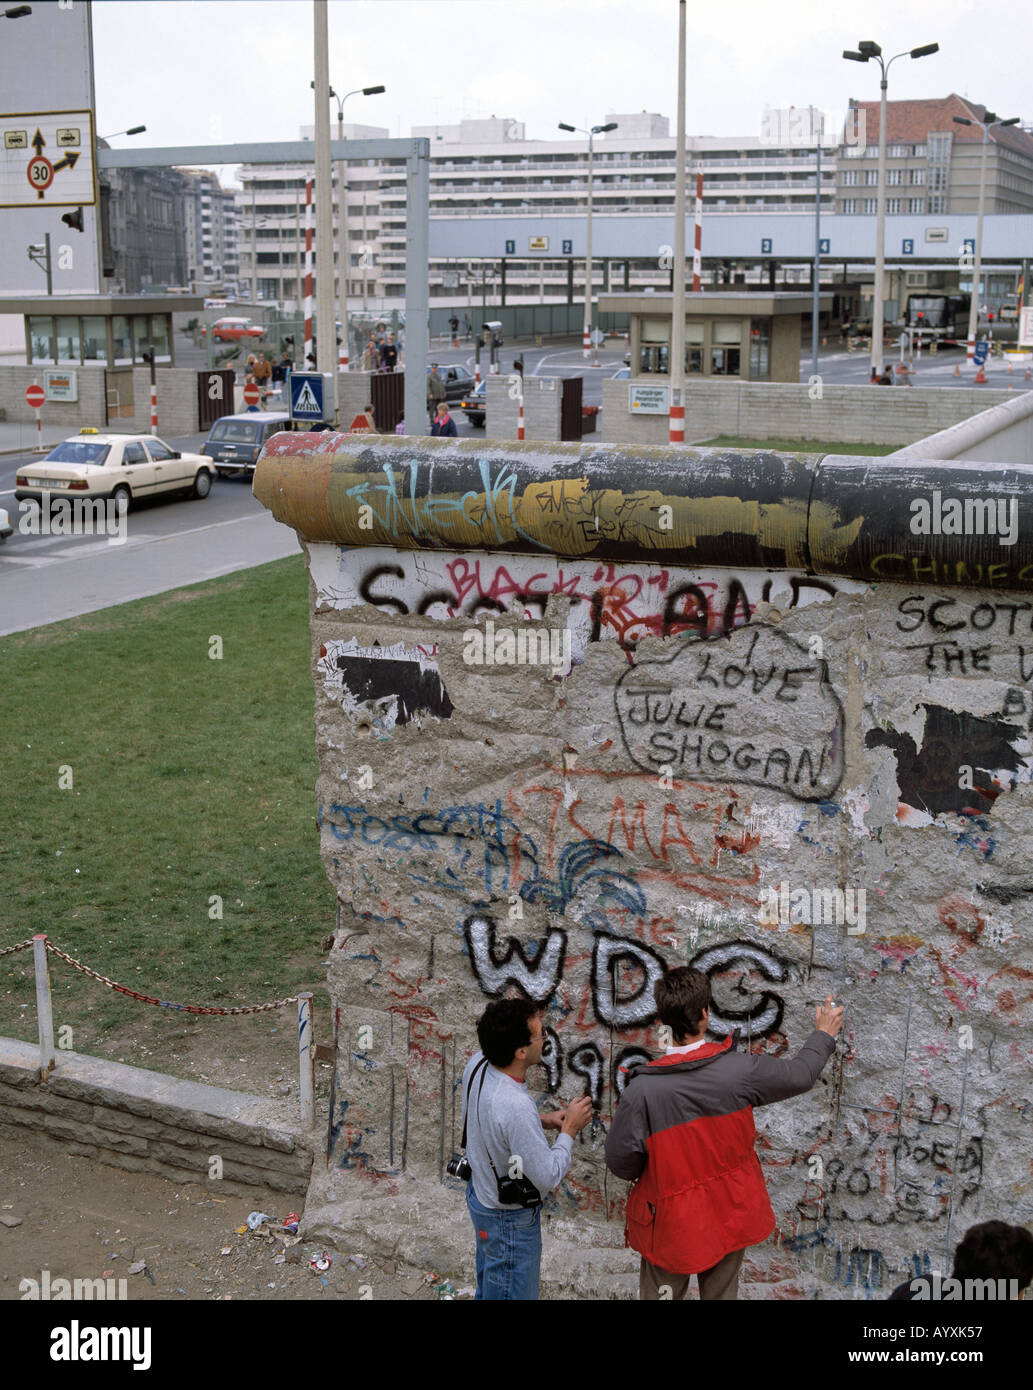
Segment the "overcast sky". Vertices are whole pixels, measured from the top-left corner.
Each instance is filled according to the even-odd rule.
[[[559,120],[586,128],[613,112],[659,111],[676,122],[677,0],[330,0],[330,82],[340,92],[383,83],[386,95],[349,98],[345,121],[387,127],[391,135],[409,135],[411,127],[491,115],[524,121],[528,138],[557,138]],[[1033,14],[1027,0],[754,0],[688,0],[687,131],[690,135],[759,135],[764,106],[814,105],[833,115],[845,111],[847,98],[879,99],[879,68],[843,61],[840,52],[870,38],[889,55],[936,40],[942,52],[916,61],[903,57],[890,71],[889,98],[942,96],[953,90],[987,104],[1001,116],[1027,119],[1028,66]],[[312,123],[313,6],[309,0],[95,0],[93,12],[98,128],[103,133],[145,122],[149,132],[136,140],[156,145],[297,138],[298,126]]]

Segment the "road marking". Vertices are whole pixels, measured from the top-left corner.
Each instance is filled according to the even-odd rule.
[[[270,514],[263,512],[194,527],[164,535],[149,533],[128,538],[123,545],[110,545],[106,537],[98,536],[79,544],[63,547],[61,553],[29,558],[0,554],[0,561],[37,567],[119,551],[131,551],[149,545],[175,540],[180,537],[245,521],[267,518]],[[56,543],[61,544],[63,538],[51,537]]]

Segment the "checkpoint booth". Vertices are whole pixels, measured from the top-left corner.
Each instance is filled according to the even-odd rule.
[[[694,378],[799,383],[801,348],[810,335],[812,297],[809,293],[740,291],[686,294],[684,382],[690,388]],[[630,317],[630,377],[668,377],[672,319],[672,294],[602,293],[598,300],[599,313],[628,313]],[[832,307],[832,295],[819,295],[819,310],[828,312]]]

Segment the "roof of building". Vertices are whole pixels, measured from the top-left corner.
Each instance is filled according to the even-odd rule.
[[[952,93],[943,98],[887,101],[887,144],[907,144],[924,143],[931,132],[951,132],[958,143],[978,143],[983,139],[980,126],[966,126],[954,123],[953,116],[961,116],[978,121],[985,121],[987,110],[985,106]],[[1033,136],[1018,127],[991,127],[990,140],[1033,159]],[[850,97],[849,106],[865,112],[866,141],[871,148],[878,147],[880,101],[859,101]]]

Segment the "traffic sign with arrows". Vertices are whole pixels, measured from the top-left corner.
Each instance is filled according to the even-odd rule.
[[[83,111],[0,115],[3,140],[0,150],[0,207],[52,206],[65,207],[91,206],[97,202],[95,173],[93,112]],[[31,151],[27,162],[25,151]]]

